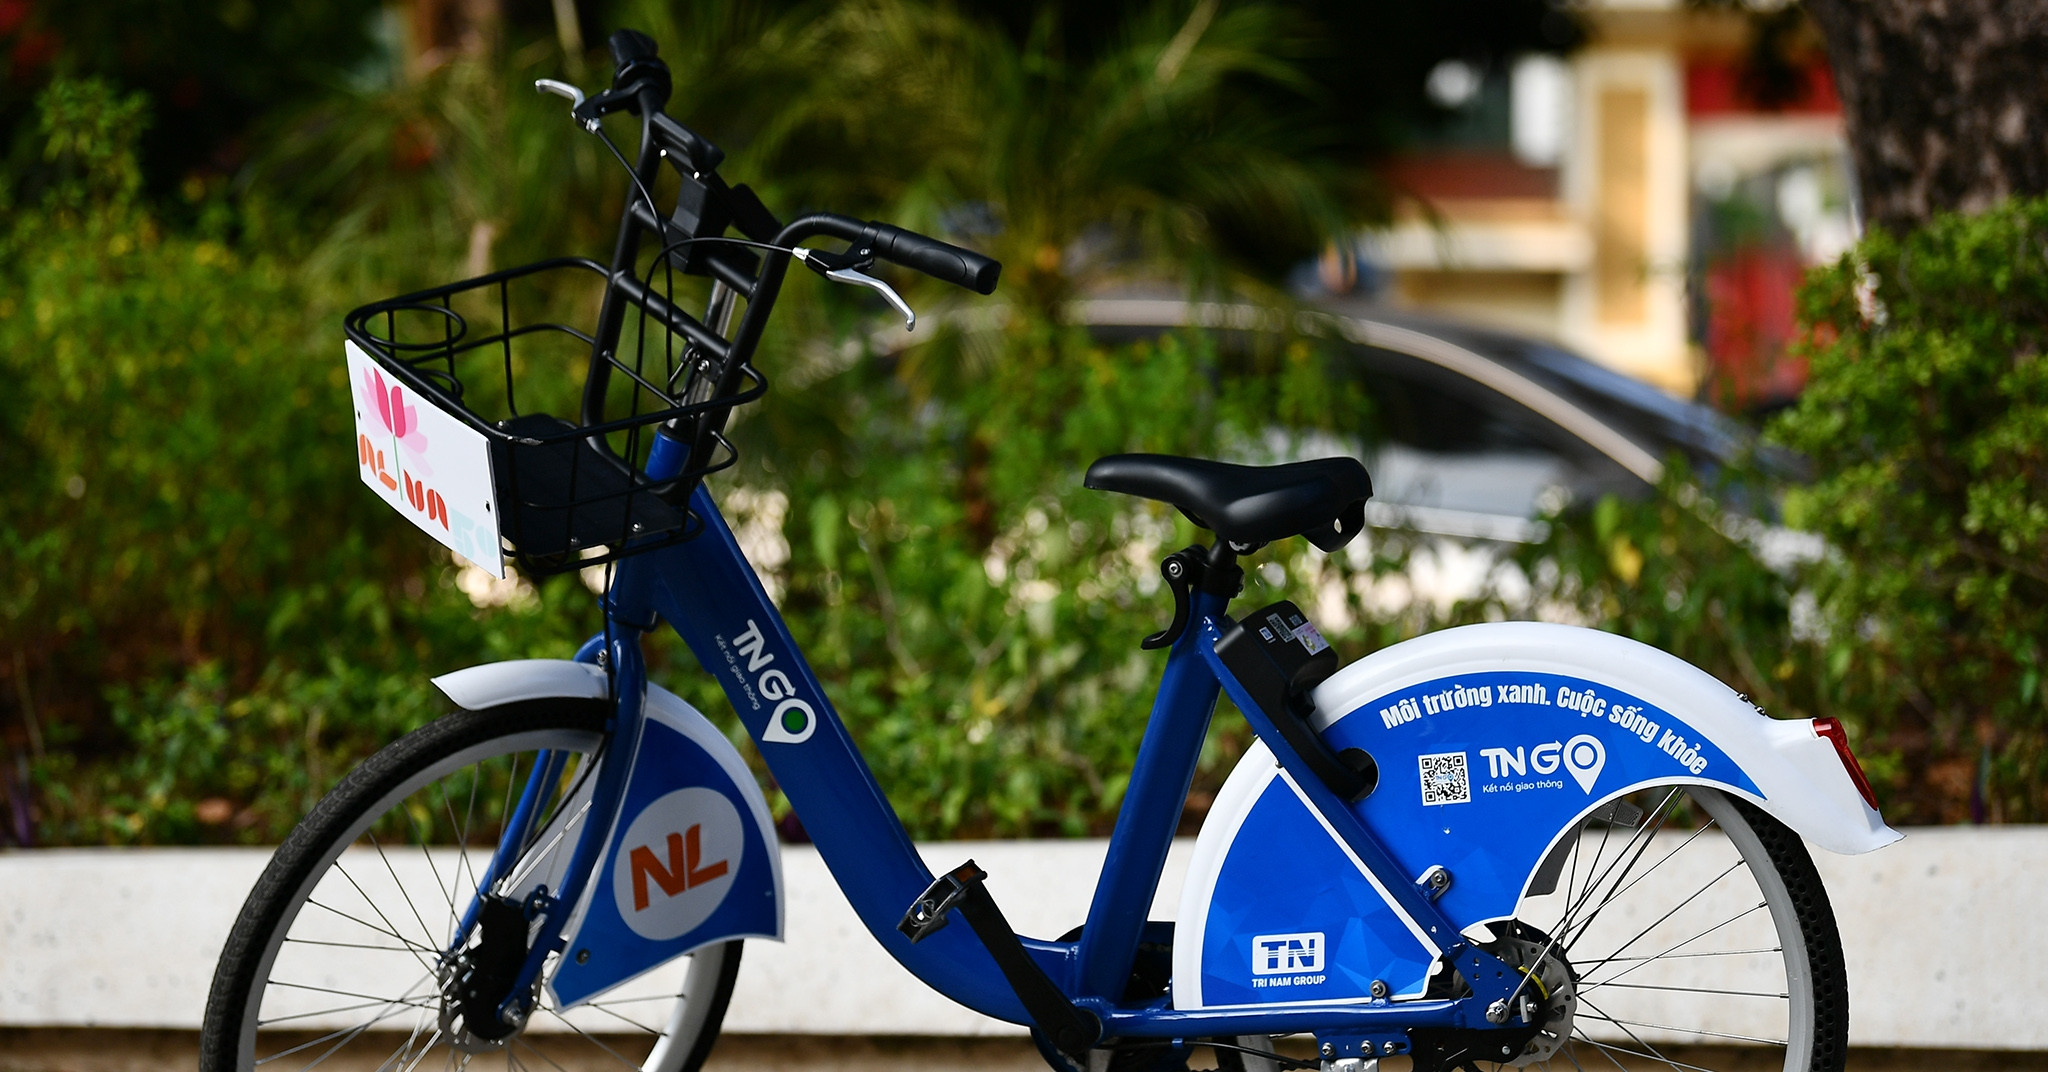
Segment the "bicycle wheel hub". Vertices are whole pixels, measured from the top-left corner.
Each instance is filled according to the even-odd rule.
[[[442,973],[440,1027],[456,1049],[471,1053],[496,1051],[503,1048],[524,1022],[523,1015],[511,1021],[501,1018],[498,1011],[508,995],[526,958],[530,924],[520,905],[494,897],[485,898],[480,912],[479,941],[448,962]]]

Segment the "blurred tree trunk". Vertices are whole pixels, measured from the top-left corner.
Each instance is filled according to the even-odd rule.
[[[408,73],[415,78],[422,77],[457,56],[475,58],[489,55],[496,51],[502,20],[502,0],[406,0],[403,4],[409,31]]]
[[[2048,0],[1806,0],[1806,7],[1821,30],[1841,98],[1866,221],[1900,234],[1916,228],[1939,210],[1977,212],[2008,196],[2048,194],[2048,5]]]

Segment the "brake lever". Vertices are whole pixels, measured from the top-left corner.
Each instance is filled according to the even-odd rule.
[[[598,122],[594,119],[584,119],[579,114],[586,100],[584,92],[574,85],[553,79],[537,79],[534,84],[537,91],[557,95],[570,100],[572,104],[571,115],[588,131],[596,131]]]
[[[906,318],[906,331],[915,331],[916,313],[889,284],[860,270],[872,264],[872,258],[843,264],[844,257],[798,247],[791,251],[801,262],[829,280],[845,284],[864,286],[876,291]]]

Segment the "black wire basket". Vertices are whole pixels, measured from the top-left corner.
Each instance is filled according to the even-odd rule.
[[[685,541],[701,531],[703,521],[689,511],[688,499],[704,476],[735,464],[737,451],[718,433],[671,479],[651,481],[643,471],[661,425],[717,415],[762,396],[767,381],[749,365],[740,365],[739,389],[719,397],[684,399],[703,357],[690,340],[637,302],[616,351],[597,352],[594,333],[562,322],[565,310],[606,295],[607,268],[586,258],[557,258],[364,305],[345,317],[346,335],[392,378],[487,437],[497,504],[497,534],[505,554],[529,575],[540,576],[597,565]],[[597,420],[566,419],[559,414],[600,415]],[[474,331],[472,325],[496,321],[494,331]]]

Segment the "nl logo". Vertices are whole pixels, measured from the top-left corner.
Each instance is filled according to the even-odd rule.
[[[702,786],[674,790],[653,801],[629,824],[616,849],[613,871],[614,899],[620,917],[632,931],[646,939],[663,941],[679,937],[701,925],[724,901],[735,880],[744,852],[744,826],[738,810],[721,792]]]
[[[1318,984],[1326,979],[1325,968],[1326,940],[1324,932],[1291,933],[1253,936],[1251,944],[1253,987],[1260,988]]]

